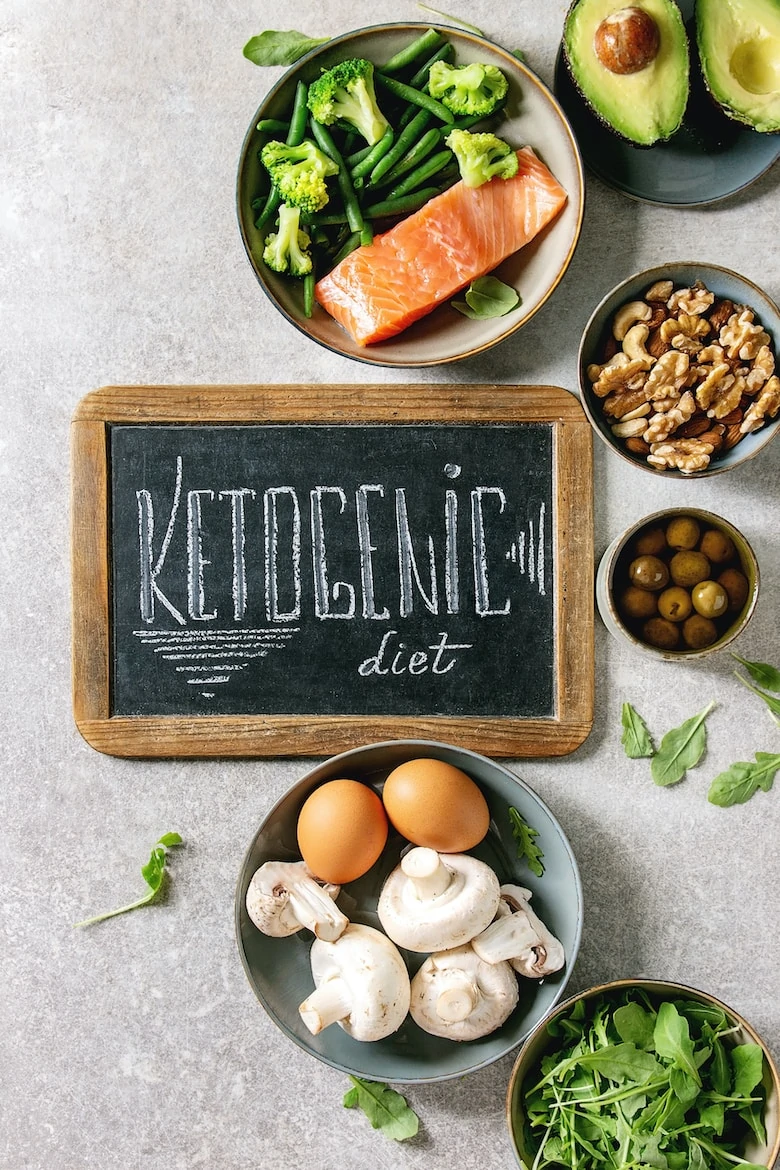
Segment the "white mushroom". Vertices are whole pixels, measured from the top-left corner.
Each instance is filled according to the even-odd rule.
[[[493,870],[483,862],[467,854],[439,854],[433,849],[418,847],[410,850],[386,879],[378,899],[377,913],[384,930],[396,944],[414,952],[430,952],[449,949],[468,942],[492,921],[499,903],[499,882]]]
[[[310,960],[316,990],[299,1006],[299,1013],[306,1026],[313,1035],[336,1023],[355,1039],[361,1041],[375,1041],[394,1033],[406,1018],[410,1003],[410,981],[406,965],[394,944],[382,932],[365,925],[352,922],[334,943],[316,939],[312,944]]]
[[[508,962],[489,964],[480,959],[471,945],[469,944],[429,956],[412,979],[410,1013],[420,1028],[434,1035],[453,1040],[468,1041],[487,1035],[502,1025],[518,1003],[519,996],[517,980]]]
[[[246,905],[250,918],[260,931],[273,937],[287,937],[306,927],[318,937],[330,941],[337,939],[347,927],[348,919],[334,903],[341,887],[336,885],[319,883],[303,861],[293,862],[267,861],[254,873],[247,890]]]
[[[529,978],[540,978],[558,970],[564,965],[565,957],[563,946],[530,907],[531,891],[515,885],[502,885],[500,892],[501,896],[496,920],[472,941],[475,952],[489,964],[508,961],[517,972]]]

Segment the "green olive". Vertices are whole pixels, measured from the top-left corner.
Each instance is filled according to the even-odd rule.
[[[711,573],[710,562],[703,553],[693,550],[683,550],[675,553],[670,562],[669,569],[673,582],[678,585],[689,588],[710,577]]]
[[[669,579],[669,571],[665,563],[656,556],[648,555],[642,555],[630,563],[628,574],[630,583],[640,588],[652,591],[658,591],[665,587]]]
[[[725,590],[729,598],[728,611],[733,612],[741,610],[747,600],[749,592],[749,582],[744,573],[735,568],[728,568],[718,576],[717,581]]]
[[[659,527],[653,527],[640,532],[636,538],[634,544],[635,551],[637,556],[644,555],[649,555],[658,556],[665,551],[667,547],[666,538],[663,529]]]
[[[672,622],[683,622],[692,612],[692,602],[690,593],[680,586],[671,586],[663,591],[658,598],[658,610],[663,617]]]
[[[619,599],[619,611],[628,619],[646,619],[654,616],[657,612],[657,602],[655,593],[634,585],[628,585],[622,592]]]
[[[737,554],[732,539],[724,532],[717,529],[708,529],[703,533],[699,547],[701,552],[714,564],[720,565],[734,559]]]
[[[674,649],[678,644],[680,635],[678,626],[662,617],[654,617],[645,622],[642,628],[643,638],[645,642],[662,649]]]
[[[727,610],[729,602],[727,593],[724,587],[714,580],[706,580],[694,586],[691,596],[694,609],[701,615],[707,618],[716,618],[722,616]]]
[[[717,628],[712,620],[698,613],[693,613],[683,624],[682,629],[683,639],[687,647],[694,649],[706,648],[717,640]]]
[[[669,546],[676,550],[689,550],[695,548],[699,540],[701,530],[698,522],[693,517],[679,516],[672,519],[666,527],[666,540]]]

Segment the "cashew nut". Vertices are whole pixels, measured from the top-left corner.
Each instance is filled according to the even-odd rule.
[[[646,351],[645,344],[649,335],[649,330],[647,326],[640,323],[632,326],[626,334],[623,340],[623,351],[632,360],[638,360],[642,362],[642,368],[648,369],[655,363],[655,358]]]
[[[613,322],[613,334],[616,340],[623,341],[631,326],[638,322],[648,322],[652,316],[652,309],[648,304],[642,301],[634,301],[624,305],[616,312]]]
[[[623,438],[632,437],[641,435],[645,432],[647,425],[646,417],[639,417],[626,421],[622,421],[612,426],[611,431],[616,437]]]

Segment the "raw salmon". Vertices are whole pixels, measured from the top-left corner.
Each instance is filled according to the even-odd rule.
[[[557,215],[566,202],[567,194],[545,166],[528,147],[518,150],[519,169],[515,176],[507,180],[496,178],[476,189],[457,183],[368,244],[354,251],[316,284],[316,300],[363,346],[394,336],[479,277],[493,270],[502,260],[529,242]]]

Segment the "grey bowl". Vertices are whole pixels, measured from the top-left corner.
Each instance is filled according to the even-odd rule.
[[[770,336],[775,357],[780,356],[780,310],[764,291],[750,280],[727,268],[693,261],[674,261],[633,274],[608,292],[594,310],[584,329],[578,352],[578,376],[582,405],[596,434],[613,451],[631,464],[649,473],[669,479],[683,480],[706,477],[731,470],[759,454],[777,434],[780,427],[780,414],[757,431],[747,434],[733,449],[713,457],[707,469],[687,475],[675,469],[655,469],[640,456],[631,454],[613,434],[598,397],[594,394],[586,372],[588,365],[599,362],[601,346],[615,312],[623,304],[642,297],[643,292],[657,281],[669,279],[677,286],[687,287],[699,280],[719,298],[728,298],[736,304],[749,306]]]
[[[563,996],[579,949],[583,915],[582,888],[577,864],[562,827],[541,799],[508,769],[474,752],[426,740],[398,740],[360,747],[324,761],[304,776],[272,808],[259,827],[245,855],[238,880],[235,908],[237,943],[248,980],[265,1011],[287,1037],[312,1056],[344,1072],[368,1079],[406,1084],[446,1080],[478,1070],[514,1050]],[[522,980],[520,1004],[502,1028],[482,1039],[461,1043],[431,1036],[420,1029],[409,1016],[396,1034],[371,1044],[355,1040],[336,1024],[313,1037],[299,1018],[298,1006],[314,988],[308,963],[312,936],[306,929],[289,938],[277,939],[261,934],[248,917],[245,906],[246,890],[256,869],[268,859],[297,860],[296,826],[299,809],[310,792],[324,781],[344,777],[362,780],[380,792],[387,773],[405,760],[424,756],[446,761],[468,773],[483,790],[492,816],[487,838],[472,852],[494,868],[502,882],[514,882],[532,890],[535,911],[563,943],[566,955],[565,969],[542,981]],[[392,829],[383,855],[365,876],[343,887],[337,903],[350,919],[377,927],[376,904],[381,885],[408,843]],[[539,834],[537,841],[544,853],[545,873],[538,879],[518,857],[507,811],[512,805]],[[426,956],[403,953],[412,974]]]

